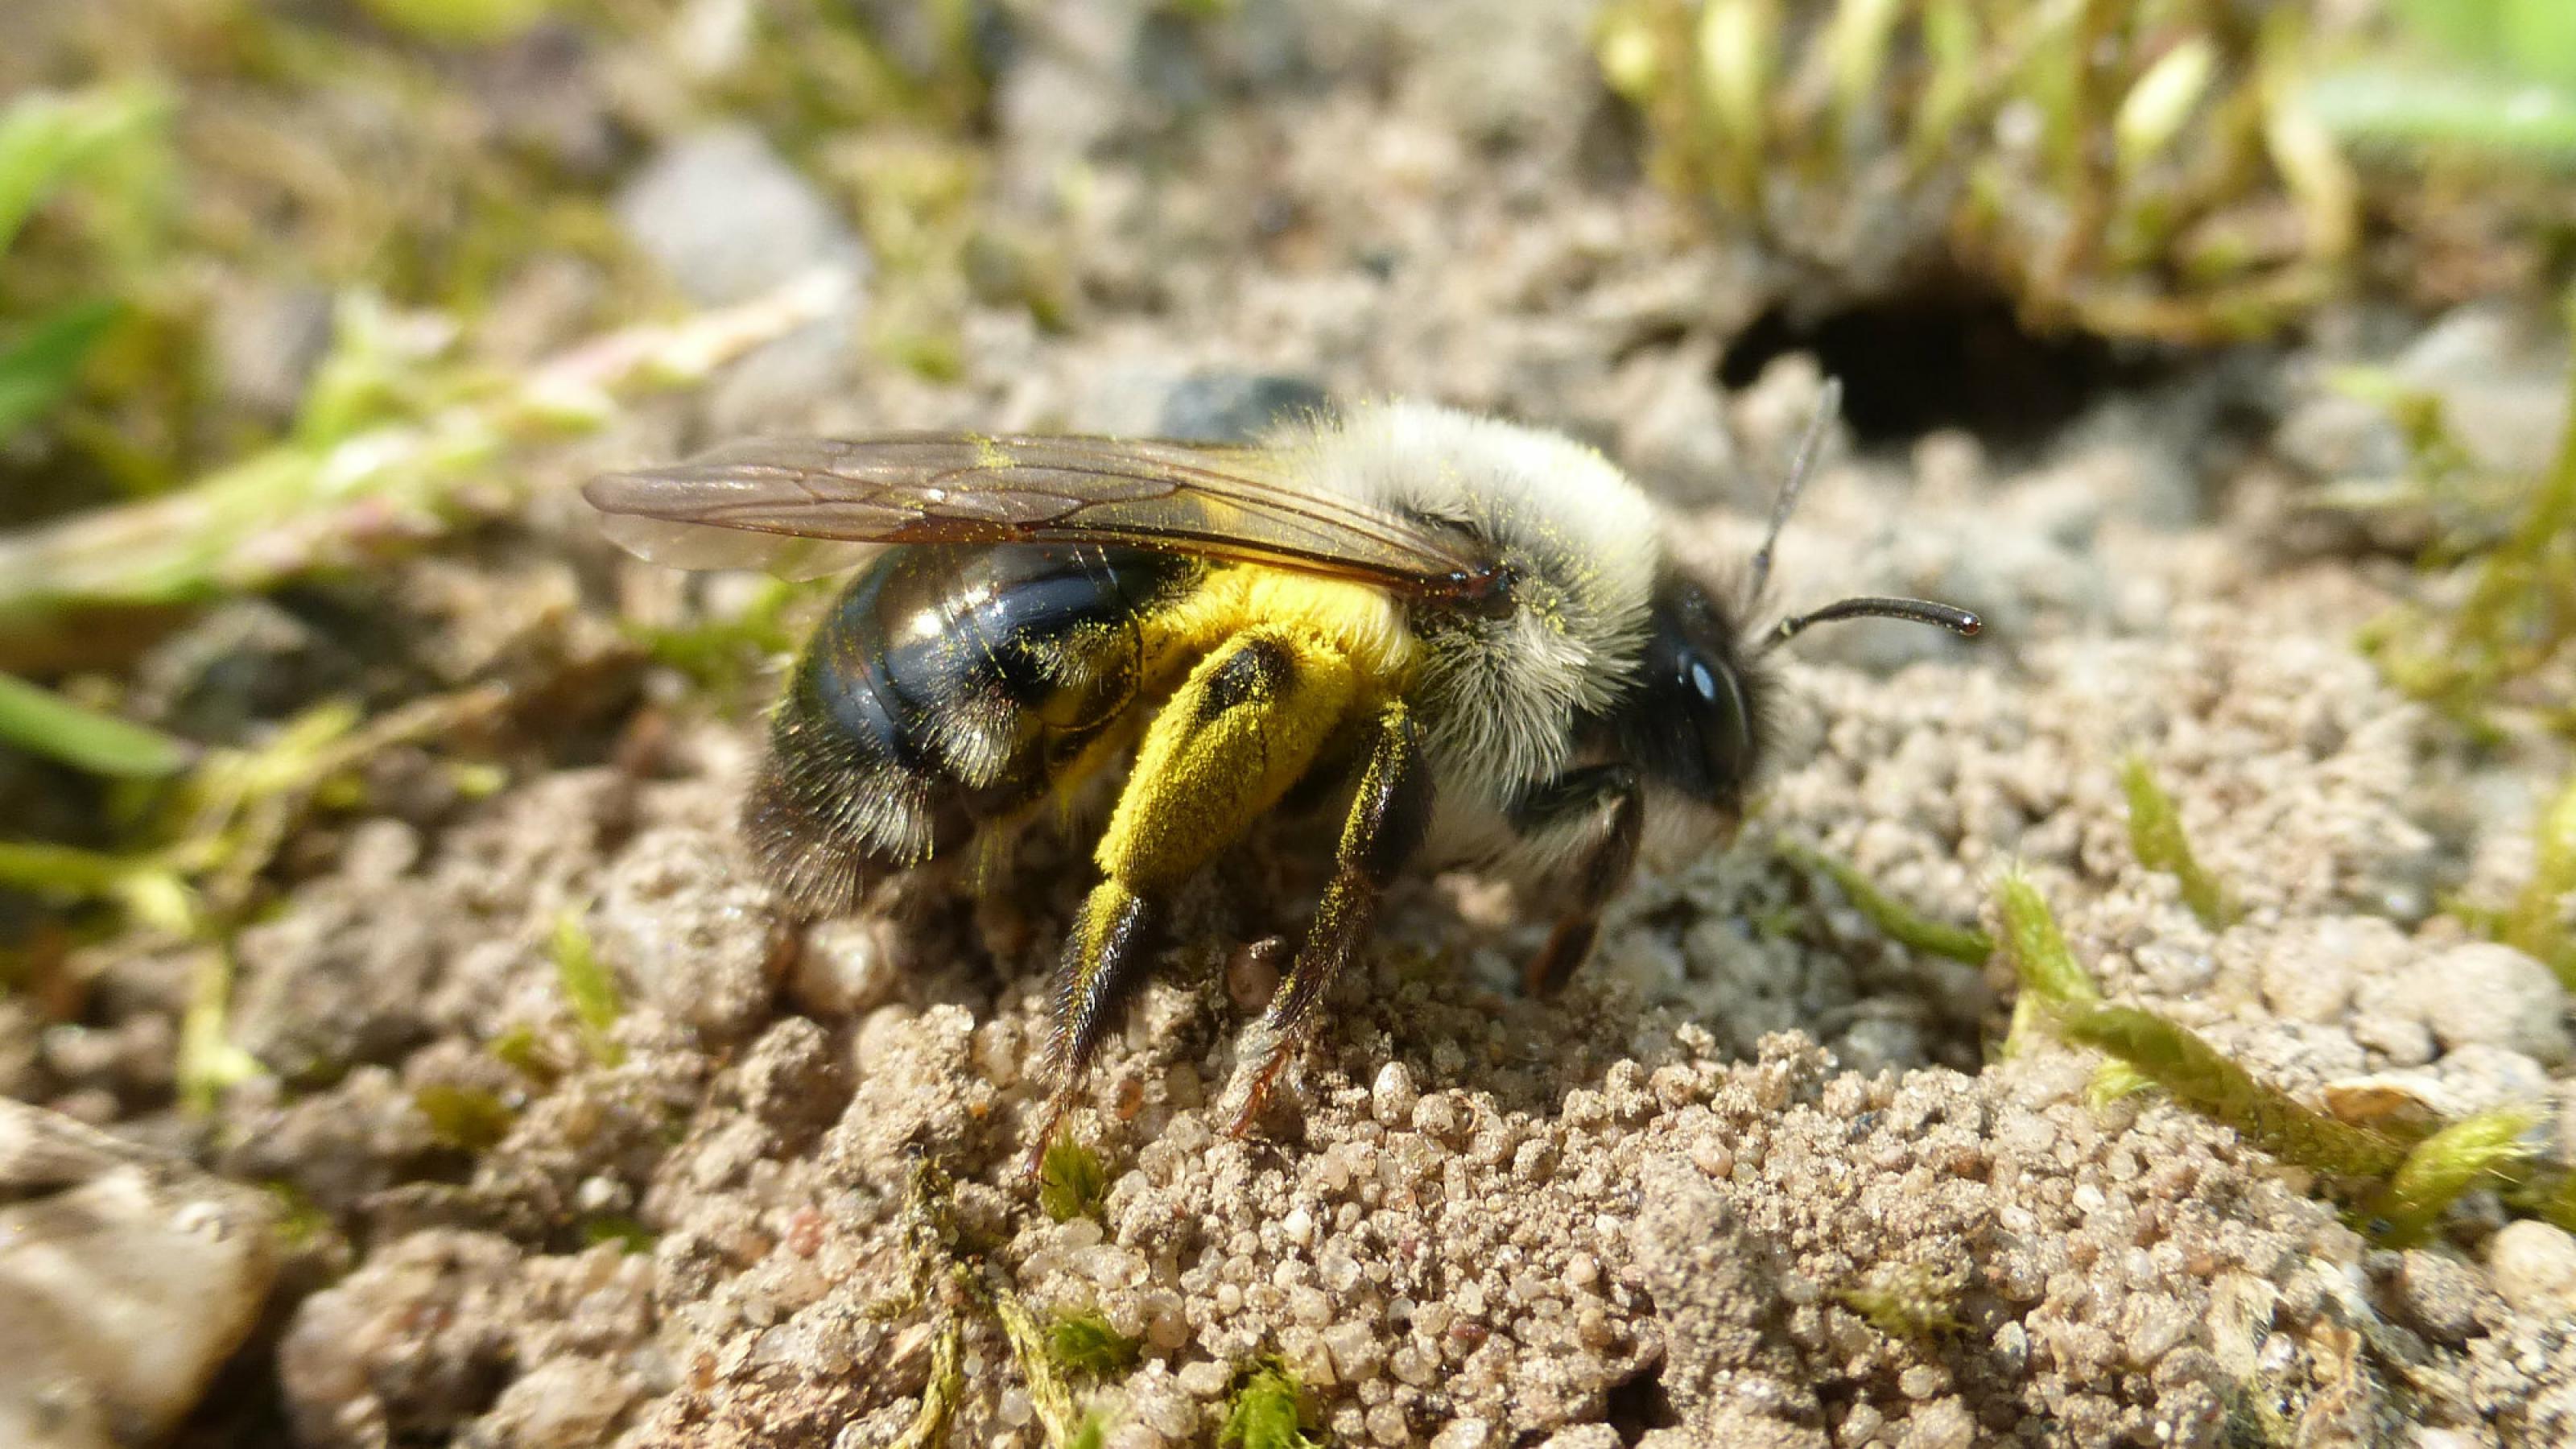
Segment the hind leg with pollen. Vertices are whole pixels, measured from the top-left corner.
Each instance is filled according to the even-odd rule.
[[[1253,628],[1238,634],[1204,658],[1151,724],[1095,856],[1104,878],[1088,897],[1067,943],[1058,979],[1051,1069],[1056,1087],[1039,1141],[1040,1152],[1069,1104],[1105,1028],[1154,944],[1170,897],[1182,884],[1272,806],[1306,771],[1355,703],[1359,680],[1347,656],[1308,632],[1284,628]]]
[[[1419,848],[1428,829],[1433,798],[1414,725],[1406,706],[1399,701],[1386,704],[1378,714],[1371,752],[1362,769],[1336,853],[1336,867],[1305,940],[1260,1023],[1245,1035],[1231,1133],[1242,1137],[1253,1125],[1285,1064],[1303,1040],[1327,988],[1367,941],[1381,891]]]

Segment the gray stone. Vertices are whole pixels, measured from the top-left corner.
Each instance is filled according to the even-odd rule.
[[[2561,1228],[2533,1219],[2508,1223],[2491,1241],[2488,1250],[2489,1278],[2497,1294],[2515,1309],[2564,1322],[2576,1315],[2576,1238]]]
[[[2562,1062],[2571,1056],[2564,990],[2546,966],[2524,953],[2500,944],[2478,942],[2461,945],[2419,963],[2408,973],[2405,990],[2446,1052],[2473,1045],[2494,1046],[2521,1053],[2546,1066]]]
[[[0,1246],[0,1443],[75,1449],[155,1441],[183,1417],[256,1322],[276,1270],[265,1196],[101,1134],[51,1112],[0,1099]]]
[[[218,293],[208,325],[208,342],[217,387],[226,404],[277,421],[294,415],[313,370],[329,348],[334,331],[330,294],[321,288],[246,284],[225,287]]]
[[[748,126],[727,124],[676,139],[645,164],[616,195],[613,211],[631,241],[662,266],[689,297],[708,305],[738,302],[763,294],[819,266],[865,273],[866,253],[852,229],[811,184],[771,150],[759,133]]]

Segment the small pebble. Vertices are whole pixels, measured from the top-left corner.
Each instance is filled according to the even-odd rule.
[[[1402,1061],[1389,1061],[1378,1072],[1371,1091],[1372,1113],[1379,1124],[1393,1129],[1411,1124],[1418,1098],[1410,1070]]]
[[[2436,1040],[2447,1051],[2470,1045],[2490,1045],[2521,1053],[2547,1066],[2566,1061],[2571,1053],[2565,993],[2548,967],[2521,951],[2495,943],[2475,942],[2458,946],[2418,964],[2407,976],[2408,991]]]
[[[2576,1316],[2576,1235],[2539,1220],[2520,1220],[2508,1224],[2495,1235],[2488,1248],[2488,1268],[2495,1292],[2517,1310],[2562,1320]]]
[[[1898,1442],[1905,1449],[1970,1449],[1977,1441],[1977,1424],[1963,1403],[1954,1397],[1918,1406],[1909,1417]]]

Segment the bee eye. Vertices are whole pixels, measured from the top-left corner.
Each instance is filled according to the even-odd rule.
[[[1612,721],[1625,756],[1654,782],[1721,809],[1735,809],[1757,764],[1760,681],[1738,651],[1730,622],[1697,587],[1682,583],[1658,601],[1650,620],[1634,691]]]

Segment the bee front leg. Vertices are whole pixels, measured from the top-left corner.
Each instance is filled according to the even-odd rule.
[[[1039,1151],[1070,1103],[1108,1022],[1160,933],[1167,902],[1183,883],[1274,804],[1301,777],[1352,706],[1359,682],[1347,657],[1302,629],[1254,628],[1240,633],[1204,658],[1151,723],[1095,856],[1104,877],[1088,898],[1066,947],[1058,980],[1052,1069],[1055,1089]]]
[[[1239,1057],[1239,1102],[1229,1127],[1232,1135],[1244,1136],[1257,1118],[1278,1075],[1300,1042],[1326,989],[1367,940],[1381,891],[1420,847],[1430,822],[1433,795],[1412,716],[1400,700],[1381,709],[1371,753],[1362,770],[1336,854],[1336,867],[1305,940],[1260,1023],[1247,1033]]]
[[[1635,769],[1625,764],[1604,764],[1572,770],[1532,792],[1514,813],[1514,822],[1526,836],[1570,835],[1574,857],[1570,905],[1525,971],[1524,988],[1534,996],[1554,995],[1588,956],[1597,938],[1600,908],[1623,886],[1634,865],[1642,833],[1644,806],[1642,787]]]

